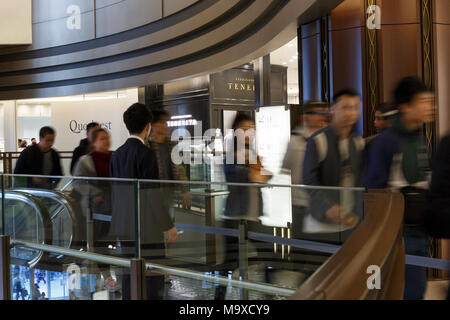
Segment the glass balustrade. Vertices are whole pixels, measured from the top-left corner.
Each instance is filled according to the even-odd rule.
[[[45,245],[121,259],[144,259],[147,264],[146,279],[149,297],[192,300],[215,299],[238,300],[285,299],[312,275],[348,238],[364,218],[363,203],[364,189],[236,183],[156,181],[63,177],[46,177],[3,175],[2,218],[4,234],[9,235],[16,243],[11,252],[12,299],[79,299],[92,300],[131,299],[130,286],[130,268],[62,253],[30,248],[28,244]]]

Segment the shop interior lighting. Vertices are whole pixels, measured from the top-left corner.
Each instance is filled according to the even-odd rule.
[[[128,94],[126,89],[121,91],[117,91],[103,92],[89,94],[68,96],[57,97],[37,99],[18,100],[17,103],[19,105],[33,105],[40,104],[40,105],[48,103],[57,102],[66,102],[89,101],[98,100],[115,99],[126,98]]]
[[[299,89],[297,88],[289,88],[288,90],[288,94],[297,94],[299,93]]]

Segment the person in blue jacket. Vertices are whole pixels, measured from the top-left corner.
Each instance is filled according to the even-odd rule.
[[[400,81],[394,92],[395,100],[399,113],[393,122],[393,126],[387,129],[372,142],[368,151],[365,176],[365,185],[367,189],[382,189],[389,188],[393,190],[400,191],[405,195],[405,224],[404,228],[405,254],[425,256],[428,254],[428,241],[424,225],[410,218],[415,210],[420,207],[425,207],[425,196],[413,204],[408,202],[407,194],[425,195],[429,187],[429,182],[431,177],[429,157],[423,135],[423,125],[432,121],[434,112],[433,95],[419,78],[407,77]],[[427,280],[427,273],[425,268],[410,265],[406,265],[405,274],[405,284],[404,299],[413,300],[421,300],[425,292]]]
[[[338,187],[343,188],[334,190],[319,188],[313,188],[308,190],[310,198],[309,203],[309,213],[306,217],[304,231],[310,233],[320,234],[321,241],[326,239],[341,244],[350,235],[351,231],[357,224],[362,213],[362,204],[361,197],[355,192],[348,188],[361,187],[363,183],[364,151],[365,145],[364,139],[359,135],[356,125],[361,113],[361,100],[359,94],[353,89],[344,89],[334,95],[331,107],[332,119],[330,125],[323,129],[318,131],[308,139],[303,166],[303,181],[304,185]]]

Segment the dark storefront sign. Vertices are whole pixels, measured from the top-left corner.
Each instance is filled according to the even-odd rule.
[[[211,80],[210,93],[211,101],[212,127],[224,129],[224,110],[233,111],[247,112],[252,116],[255,109],[255,82],[253,69],[247,65],[247,67],[241,67],[210,75]],[[287,68],[282,66],[272,65],[270,75],[270,91],[271,101],[270,105],[287,105]]]
[[[152,85],[148,86],[144,89],[140,90],[144,92],[142,99],[151,109],[158,109],[162,108],[170,113],[172,118],[169,123],[170,132],[179,129],[186,129],[193,138],[197,132],[202,132],[210,128],[210,119],[209,76],[202,77],[175,82],[162,85]]]
[[[249,104],[253,105],[255,92],[255,82],[253,72],[252,70],[238,69],[229,70],[211,75],[211,91],[213,100],[231,100],[240,103]]]
[[[249,105],[254,106],[255,96],[255,82],[253,69],[248,68],[236,68],[211,75],[211,98],[213,104],[229,103],[237,105]],[[272,65],[270,76],[271,105],[282,105],[287,104],[287,68],[282,66]]]

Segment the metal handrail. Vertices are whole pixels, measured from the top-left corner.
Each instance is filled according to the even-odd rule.
[[[115,257],[111,257],[90,252],[82,251],[71,249],[55,246],[40,244],[18,240],[11,239],[10,241],[13,246],[18,246],[38,250],[61,255],[69,256],[75,258],[83,259],[96,262],[101,263],[123,267],[130,268],[131,264],[131,260],[122,258]]]
[[[366,191],[366,189],[362,187],[345,187],[323,186],[302,185],[280,184],[245,183],[218,182],[200,181],[169,180],[155,180],[114,178],[86,177],[64,176],[29,175],[14,174],[0,174],[6,177],[23,177],[34,178],[32,177],[41,178],[63,179],[82,180],[105,181],[118,182],[130,182],[151,183],[177,184],[194,185],[213,185],[234,186],[249,187],[272,188],[298,188],[316,190],[322,190],[339,191],[343,190],[352,191]]]
[[[229,285],[240,288],[248,290],[257,291],[270,294],[276,295],[290,296],[294,294],[297,290],[276,286],[263,284],[259,283],[229,279],[225,277],[221,276],[216,276],[208,275],[198,272],[194,271],[190,271],[179,268],[171,267],[167,267],[150,263],[146,263],[146,268],[151,270],[155,269],[166,274],[179,276],[196,280],[202,280],[219,284],[224,285],[224,286]]]
[[[173,267],[169,267],[152,263],[146,263],[145,267],[149,270],[155,271],[166,274],[179,276],[196,280],[202,280],[223,285],[231,285],[239,288],[261,292],[275,295],[290,296],[294,294],[297,290],[282,287],[245,281],[234,280],[221,276],[212,276],[197,272]],[[131,260],[122,258],[108,256],[89,252],[81,251],[54,246],[39,244],[16,240],[11,239],[11,244],[15,246],[19,246],[72,257],[110,265],[114,265],[129,268],[131,267]]]
[[[217,191],[208,193],[206,192],[199,192],[191,191],[190,194],[196,196],[210,196],[215,197],[228,195],[231,193],[228,191]]]
[[[20,155],[22,151],[4,151],[0,152],[0,154],[9,154]],[[73,154],[73,151],[58,151],[59,154],[64,154],[68,153]]]
[[[72,178],[71,180],[70,180],[62,187],[57,191],[61,192],[64,192],[73,182]]]
[[[65,195],[57,191],[50,190],[46,189],[21,188],[20,188],[12,188],[7,191],[20,192],[18,193],[29,194],[35,196],[39,198],[49,198],[55,201],[64,207],[69,211],[75,211],[72,205],[67,199]],[[52,216],[51,219],[52,220],[57,216]]]

